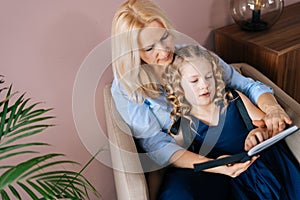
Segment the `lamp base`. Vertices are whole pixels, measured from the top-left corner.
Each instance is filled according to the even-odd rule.
[[[268,22],[261,20],[254,22],[251,20],[245,20],[240,23],[242,29],[248,31],[256,32],[257,31],[261,31],[265,30],[269,28],[269,26]]]

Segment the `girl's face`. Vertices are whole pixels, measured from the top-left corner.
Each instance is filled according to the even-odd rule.
[[[140,31],[138,39],[140,57],[145,63],[166,66],[168,65],[172,62],[174,54],[174,39],[172,35],[162,26],[162,24],[156,21],[152,21],[154,22],[149,23],[145,28]]]
[[[215,95],[215,80],[211,64],[209,61],[204,58],[195,58],[188,62],[185,62],[180,68],[181,74],[182,76],[181,85],[184,90],[186,100],[193,106],[191,107],[198,106],[206,106],[212,103]]]

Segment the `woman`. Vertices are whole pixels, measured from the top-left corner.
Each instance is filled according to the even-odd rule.
[[[166,66],[172,62],[174,57],[174,37],[172,33],[173,28],[170,21],[159,7],[149,0],[128,1],[119,7],[112,22],[112,48],[114,80],[111,91],[118,110],[122,117],[129,126],[136,140],[151,159],[161,166],[167,166],[175,160],[178,167],[194,166],[191,160],[198,157],[198,155],[186,150],[175,142],[174,138],[167,133],[168,129],[171,124],[170,115],[171,108],[165,99],[162,90],[163,83],[161,78]],[[226,83],[231,87],[244,93],[266,113],[266,116],[262,119],[269,130],[275,133],[285,128],[285,123],[291,123],[291,121],[285,112],[278,104],[272,94],[272,89],[263,84],[242,76],[220,59],[219,60],[223,69],[223,77]],[[235,167],[236,173],[248,167],[251,163],[244,163]],[[148,66],[142,64],[151,64],[153,68]]]
[[[271,137],[268,133],[266,128],[258,128],[254,129],[249,132],[245,122],[240,114],[237,101],[243,102],[250,118],[252,119],[259,119],[263,117],[264,113],[252,104],[243,94],[239,94],[233,90],[225,92],[225,85],[222,79],[222,71],[218,64],[218,60],[209,51],[201,49],[199,46],[186,46],[175,51],[176,57],[173,63],[166,68],[166,95],[173,107],[172,114],[173,119],[184,119],[188,121],[187,125],[190,129],[180,129],[181,134],[187,142],[188,131],[192,132],[190,136],[193,142],[189,149],[200,156],[198,158],[204,161],[216,158],[230,154],[235,154],[250,150],[255,145]],[[291,153],[284,143],[279,143],[259,155],[261,156],[243,173],[237,175],[235,170],[231,171],[235,164],[228,166],[222,166],[204,170],[207,172],[223,174],[233,177],[231,183],[233,190],[231,199],[245,200],[249,199],[300,199],[300,191],[297,190],[300,186],[300,176],[299,163],[296,162]],[[177,173],[181,174],[180,169],[173,169],[172,177],[169,178],[169,174],[166,175],[166,180],[163,185],[162,196],[169,195],[170,191],[187,190],[195,185],[199,185],[200,180],[194,182],[189,185],[190,181],[185,181],[185,178],[176,176]],[[200,199],[202,194],[198,193],[197,189],[194,189],[194,199]],[[174,136],[178,143],[182,143],[182,137]],[[207,148],[211,147],[207,154],[203,152],[203,145]],[[212,134],[215,140],[206,140]]]
[[[147,147],[145,140],[152,140],[158,142],[151,136],[155,136],[162,130],[167,130],[170,124],[169,115],[170,109],[167,104],[163,99],[161,89],[157,84],[157,80],[161,83],[160,78],[164,71],[164,67],[172,62],[174,54],[174,49],[173,36],[167,31],[173,29],[169,19],[165,16],[162,10],[152,2],[148,0],[126,1],[117,11],[113,20],[112,27],[112,41],[113,69],[115,78],[112,89],[112,93],[118,110],[124,119],[130,126],[133,130],[134,134],[137,138],[141,138],[142,145],[148,153],[153,151]],[[285,123],[291,124],[291,121],[285,112],[278,104],[272,95],[272,89],[263,84],[244,77],[239,74],[230,66],[225,63],[219,58],[223,71],[224,81],[231,87],[245,93],[267,115],[263,118],[268,129],[277,132],[285,129]],[[140,66],[144,63],[158,65],[151,71],[155,76],[150,75]],[[174,151],[168,155],[162,156],[157,155],[160,164],[168,163],[170,157]],[[148,117],[146,124],[139,123],[135,123],[135,120],[140,121],[140,116]],[[163,136],[161,141],[172,142],[172,139],[168,136]],[[177,146],[170,145],[169,148],[179,150]],[[161,108],[154,111],[150,110],[156,106]],[[155,160],[156,155],[152,155]],[[166,134],[159,134],[161,136]],[[161,149],[159,147],[154,149]],[[150,106],[152,102],[153,106]]]

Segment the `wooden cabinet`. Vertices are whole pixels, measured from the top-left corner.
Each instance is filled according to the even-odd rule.
[[[239,62],[245,62],[255,67],[269,78],[292,97],[300,103],[300,2],[285,7],[283,12],[279,20],[275,25],[268,30],[260,32],[247,32],[240,29],[238,25],[234,24],[220,28],[215,30],[215,52],[228,63]]]

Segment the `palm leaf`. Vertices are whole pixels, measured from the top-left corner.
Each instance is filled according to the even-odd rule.
[[[2,190],[1,193],[0,193],[2,198],[0,199],[6,200],[10,200],[9,196],[8,195],[5,191]]]
[[[38,171],[40,171],[46,168],[59,165],[66,164],[80,164],[78,163],[73,161],[67,160],[58,160],[60,161],[56,161],[44,164],[45,165],[40,165],[34,169],[33,169],[25,174],[21,177],[19,178],[24,179],[22,178],[27,177],[33,174]]]
[[[28,170],[40,163],[54,157],[62,155],[60,154],[48,154],[48,155],[36,157],[21,163],[3,173],[0,177],[0,188],[3,188],[18,180],[19,177]]]
[[[19,199],[17,200],[21,199],[21,197],[17,190],[13,187],[14,186],[9,185],[9,188],[12,193],[16,199]]]
[[[9,153],[2,156],[0,156],[0,161],[4,159],[6,159],[10,157],[13,157],[19,155],[26,154],[39,153],[36,151],[18,151],[20,152]]]
[[[18,136],[14,137],[13,137],[9,139],[5,142],[2,143],[1,146],[4,146],[12,143],[23,138],[37,134],[43,131],[44,130],[46,129],[44,128],[40,128],[42,129],[38,129],[34,131],[26,132],[27,133],[23,132],[24,133]],[[35,129],[38,127],[33,128]]]
[[[19,144],[8,146],[4,146],[3,148],[0,144],[0,154],[3,154],[8,152],[11,151],[22,148],[28,147],[39,146],[44,145],[48,145],[47,143],[35,142],[30,142],[32,143]]]
[[[0,158],[1,162],[10,163],[9,161],[12,159],[16,160],[16,157],[22,155],[28,155],[26,159],[23,158],[20,162],[14,165],[0,165],[0,199],[6,200],[17,199],[22,199],[21,194],[25,193],[34,200],[45,199],[54,199],[61,198],[80,199],[85,198],[89,199],[89,191],[93,192],[98,197],[100,196],[92,184],[81,174],[94,158],[94,157],[78,172],[66,169],[65,165],[78,165],[77,162],[59,158],[65,155],[58,153],[50,153],[43,155],[36,155],[40,153],[31,149],[36,146],[44,146],[49,144],[42,142],[32,141],[33,136],[43,133],[45,129],[54,126],[47,121],[55,117],[47,114],[53,109],[36,108],[40,103],[31,104],[29,98],[25,98],[25,93],[15,98],[16,93],[12,92],[12,84],[8,87],[0,87],[0,91],[2,100],[0,98]],[[31,138],[29,142],[23,142],[25,138]],[[0,76],[0,84],[3,84],[2,76]],[[2,95],[5,90],[6,94]]]
[[[6,120],[6,117],[8,109],[8,103],[9,101],[7,100],[10,96],[12,86],[10,86],[6,96],[6,100],[4,102],[3,109],[1,113],[0,129],[0,140],[4,134],[4,128]]]
[[[31,200],[39,200],[39,199],[35,193],[28,187],[24,184],[20,182],[17,182],[20,187],[33,199]]]

